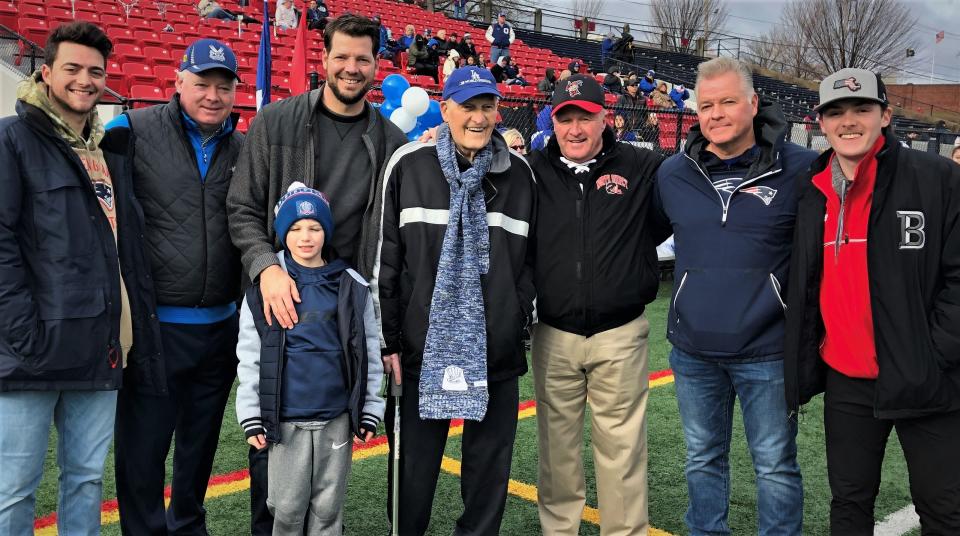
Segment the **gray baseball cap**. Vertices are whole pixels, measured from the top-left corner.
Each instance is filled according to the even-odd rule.
[[[885,87],[879,75],[865,69],[853,68],[844,68],[824,78],[821,82],[819,88],[819,104],[813,109],[818,112],[831,103],[845,99],[863,99],[877,102],[886,105],[888,102]]]

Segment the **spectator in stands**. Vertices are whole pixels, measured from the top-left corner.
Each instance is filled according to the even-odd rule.
[[[784,367],[788,416],[795,421],[801,405],[823,391],[823,418],[827,473],[831,491],[830,534],[874,534],[874,509],[890,433],[894,428],[906,462],[910,491],[922,534],[960,534],[960,466],[955,462],[960,443],[960,284],[960,167],[936,155],[900,147],[890,126],[892,112],[881,78],[870,70],[846,68],[825,77],[819,87],[819,123],[831,147],[798,180],[799,199],[789,275]]]
[[[505,66],[506,84],[513,85],[526,86],[529,84],[522,75],[520,66],[513,57],[508,57],[506,68]]]
[[[506,13],[500,12],[497,17],[497,21],[491,24],[486,31],[485,38],[491,44],[490,53],[490,62],[496,64],[501,56],[509,55],[509,48],[515,40],[515,33],[511,24],[506,21]]]
[[[951,154],[951,159],[955,162],[959,164],[960,164],[960,145],[958,145],[953,147]]]
[[[135,192],[141,202],[147,226],[144,235],[154,278],[162,347],[159,374],[151,376],[129,369],[118,402],[115,449],[116,480],[121,529],[124,535],[153,535],[171,532],[204,533],[205,527],[204,494],[211,472],[224,412],[236,376],[238,323],[237,302],[240,297],[241,271],[239,252],[227,239],[226,195],[244,136],[234,129],[237,117],[232,114],[238,80],[238,60],[228,45],[213,39],[199,39],[186,48],[176,79],[176,92],[168,103],[124,112],[107,125],[107,138],[129,141]],[[173,451],[172,495],[168,509],[164,504],[165,465],[172,439],[176,445]]]
[[[452,47],[451,42],[447,38],[447,33],[445,29],[441,29],[437,31],[435,39],[437,42],[437,49],[438,53],[442,56],[447,56]]]
[[[608,72],[605,76],[603,84],[605,90],[611,93],[618,94],[623,93],[623,83],[620,76],[621,70],[619,66],[615,65],[609,67]]]
[[[617,113],[614,119],[614,130],[617,140],[631,142],[638,141],[635,132],[630,129],[630,125],[623,114]]]
[[[473,58],[474,62],[473,64],[476,64],[477,51],[470,33],[464,33],[463,38],[457,46],[456,48],[462,58]]]
[[[617,100],[615,107],[620,110],[629,118],[628,122],[632,129],[637,125],[640,109],[645,107],[645,100],[639,91],[638,82],[636,78],[632,80],[628,79],[624,87],[624,91]]]
[[[537,130],[531,137],[530,142],[530,148],[531,152],[545,148],[553,134],[553,124],[551,119],[552,105],[546,104],[537,115],[535,123]]]
[[[581,69],[581,65],[579,61],[574,60],[568,64],[567,70],[569,70],[571,75],[579,74]]]
[[[306,12],[308,29],[323,31],[327,23],[328,13],[328,9],[322,0],[310,0],[309,6]]]
[[[941,145],[953,145],[956,137],[946,126],[946,121],[939,119],[934,128],[930,132],[927,151],[936,154],[941,154]]]
[[[634,37],[628,33],[624,33],[617,41],[614,45],[611,56],[614,62],[615,61],[622,64],[635,64],[633,48],[634,44]]]
[[[608,59],[612,52],[615,42],[614,32],[610,29],[605,36],[601,43],[601,64],[603,69],[606,70],[609,68]]]
[[[497,62],[490,69],[491,73],[498,84],[506,83],[506,68],[509,57],[507,56],[500,56]],[[481,64],[480,67],[484,67]]]
[[[246,24],[262,24],[257,19],[244,15],[241,20],[239,15],[223,8],[216,0],[199,0],[196,8],[199,15],[204,18],[212,18],[235,21],[240,20]]]
[[[690,92],[681,84],[677,84],[671,89],[669,96],[674,103],[677,109],[681,111],[685,109],[685,101],[690,98]]]
[[[643,78],[639,82],[639,89],[642,94],[646,97],[650,96],[657,88],[657,83],[655,77],[655,70],[648,70]]]
[[[486,56],[484,52],[479,52],[476,58],[476,65],[483,68],[491,69],[492,67]],[[492,65],[494,66],[497,64],[495,63]]]
[[[700,63],[696,83],[699,125],[693,126],[683,151],[667,159],[659,169],[653,195],[655,229],[652,243],[659,243],[674,233],[676,245],[674,294],[670,308],[668,338],[673,346],[669,361],[675,376],[678,405],[687,448],[686,473],[689,501],[685,519],[689,534],[721,534],[729,532],[727,521],[730,484],[729,455],[735,399],[739,397],[747,443],[757,480],[758,534],[803,534],[803,488],[796,447],[797,419],[788,418],[783,388],[785,307],[781,284],[786,280],[798,197],[795,185],[817,154],[785,140],[790,127],[778,105],[757,98],[750,66],[727,56]],[[843,530],[832,534],[866,534]],[[726,224],[736,221],[736,231]]]
[[[406,51],[414,42],[416,38],[415,27],[411,24],[407,24],[404,31],[404,35],[397,41],[401,51]]]
[[[273,206],[293,181],[302,181],[326,193],[338,209],[334,215],[334,225],[337,230],[331,245],[340,257],[356,267],[363,277],[371,278],[378,236],[384,167],[396,149],[407,142],[407,137],[364,99],[376,79],[379,30],[374,22],[360,15],[344,14],[330,21],[324,33],[324,56],[325,80],[319,89],[283,100],[262,109],[251,126],[248,139],[238,160],[228,196],[228,209],[231,238],[240,251],[248,278],[260,288],[266,307],[263,315],[290,329],[299,321],[293,302],[298,298],[295,283],[277,263],[274,251],[275,238]],[[251,449],[250,462],[253,535],[271,534],[272,518],[265,511],[267,473],[266,452]],[[307,125],[311,128],[304,142]]]
[[[281,30],[296,29],[298,22],[298,16],[293,6],[292,0],[279,0],[276,7],[274,19],[274,24],[276,28]]]
[[[456,49],[459,44],[458,34],[455,32],[450,32],[447,42],[447,51]]]
[[[521,155],[526,155],[525,141],[521,133],[516,129],[509,129],[502,133],[505,142],[509,148]]]
[[[500,94],[488,70],[470,67],[455,71],[446,82],[440,107],[445,121],[436,131],[436,144],[411,143],[395,155],[384,179],[381,228],[372,287],[381,319],[383,352],[390,371],[403,378],[403,397],[390,403],[399,403],[403,438],[399,455],[400,475],[388,473],[389,480],[398,479],[400,516],[396,532],[408,536],[422,536],[427,530],[451,418],[464,419],[462,496],[464,507],[454,530],[457,534],[498,535],[507,497],[513,446],[516,432],[519,377],[528,369],[520,334],[533,319],[535,296],[527,233],[519,229],[534,226],[536,183],[522,156],[510,153],[501,135],[493,131]],[[429,224],[421,207],[449,207],[449,226]],[[392,437],[393,408],[387,407],[386,429]],[[508,314],[499,298],[507,296],[513,300]],[[450,519],[449,509],[441,514]]]
[[[532,152],[528,159],[537,179],[538,209],[534,240],[534,285],[538,292],[537,311],[539,321],[533,330],[532,361],[537,406],[538,446],[538,511],[544,534],[577,535],[584,506],[583,426],[587,399],[592,412],[592,443],[597,486],[601,534],[645,534],[648,528],[646,414],[649,322],[643,314],[645,306],[655,299],[659,283],[655,263],[645,259],[657,259],[648,220],[654,175],[662,159],[652,151],[616,142],[613,130],[606,126],[603,87],[587,75],[575,75],[558,84],[552,98],[554,135],[544,150]]]
[[[443,76],[444,80],[455,70],[459,67],[459,63],[460,59],[459,53],[455,50],[450,50],[448,56],[444,62],[443,69]]]
[[[389,60],[397,67],[397,53],[399,50],[399,44],[391,39],[389,28],[383,25],[380,15],[375,15],[372,20],[378,27],[380,39],[379,42],[379,49],[377,55],[378,59]]]
[[[466,59],[465,66],[476,66],[476,57],[472,56],[468,56]]]
[[[659,122],[657,114],[652,111],[646,114],[646,119],[642,127],[639,128],[640,141],[653,143],[658,147],[659,137]]]
[[[657,89],[651,93],[650,98],[654,107],[668,109],[672,109],[676,106],[669,94],[666,83],[661,81],[657,87]]]
[[[33,535],[37,491],[43,472],[52,423],[56,425],[59,478],[57,523],[60,534],[99,534],[104,465],[113,438],[117,399],[126,367],[151,377],[157,373],[159,326],[156,320],[150,268],[144,261],[147,246],[138,238],[146,231],[133,192],[126,144],[106,142],[96,104],[105,91],[107,61],[114,46],[100,28],[86,21],[57,26],[46,39],[44,64],[16,88],[16,116],[5,118],[0,127],[0,162],[6,170],[0,178],[0,347],[0,531],[7,535]]]
[[[560,74],[557,81],[561,81],[565,80],[574,74],[568,69],[564,69]]]
[[[537,85],[537,90],[542,93],[552,94],[557,80],[554,68],[549,67],[545,69],[545,77],[539,81]]]
[[[427,46],[424,36],[417,34],[413,43],[408,49],[408,68],[410,68],[418,75],[430,76],[438,83],[437,65],[433,61],[432,56]]]
[[[467,0],[453,0],[454,18],[462,20],[467,20]]]

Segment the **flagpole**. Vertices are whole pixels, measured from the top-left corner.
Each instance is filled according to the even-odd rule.
[[[933,79],[935,67],[936,52],[937,48],[935,42],[935,46],[933,50],[932,57],[931,71],[928,83],[932,84],[933,83]]]

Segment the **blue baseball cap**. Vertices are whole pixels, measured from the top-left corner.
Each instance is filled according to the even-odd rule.
[[[188,70],[193,73],[198,74],[214,69],[223,69],[228,71],[238,80],[240,79],[237,73],[238,63],[236,56],[230,47],[216,39],[200,39],[190,44],[185,51],[180,66],[180,71]]]
[[[461,104],[474,97],[487,94],[499,97],[503,96],[497,88],[497,83],[491,72],[487,69],[475,66],[466,66],[454,70],[446,79],[442,95],[443,100],[452,99],[457,103]]]

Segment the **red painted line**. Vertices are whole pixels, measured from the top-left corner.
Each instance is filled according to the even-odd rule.
[[[231,483],[249,478],[249,469],[242,469],[228,473],[212,476],[209,480],[209,486]],[[361,451],[377,447],[387,442],[386,435],[380,435],[365,443],[353,444],[353,452]],[[36,519],[34,523],[34,530],[45,529],[56,524],[56,512]],[[117,498],[104,500],[101,507],[101,513],[115,512],[118,508]],[[672,375],[672,371],[668,369],[651,373],[648,379],[653,380]],[[535,400],[526,400],[519,404],[518,412],[536,406]],[[462,426],[464,421],[455,418],[451,423],[451,427]],[[164,490],[164,497],[169,498],[172,490],[168,485]]]

